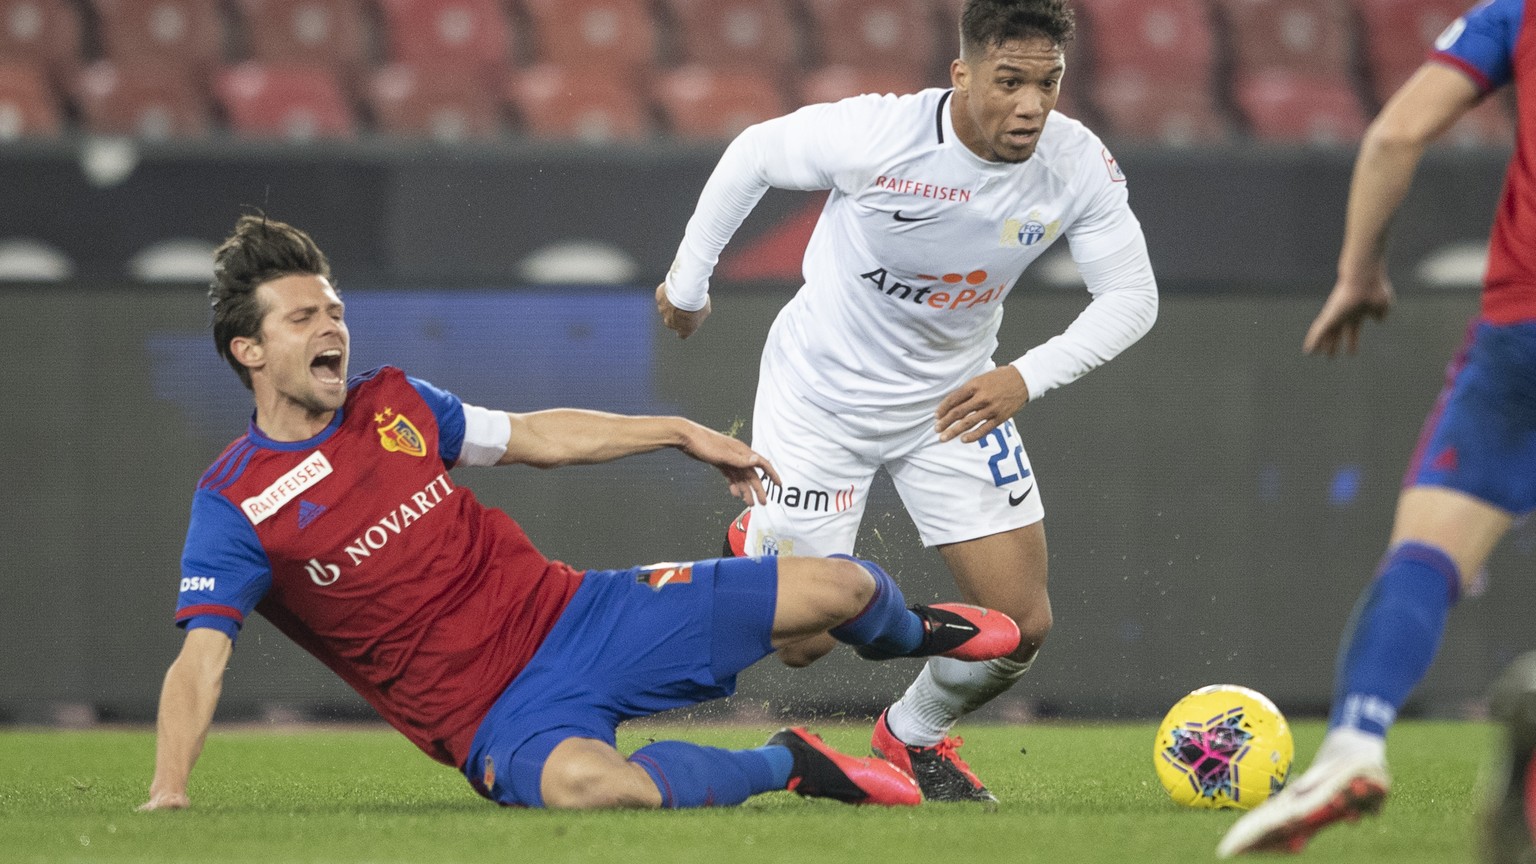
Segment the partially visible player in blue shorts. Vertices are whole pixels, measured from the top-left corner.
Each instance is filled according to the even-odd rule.
[[[1536,71],[1536,0],[1484,0],[1451,25],[1438,39],[1428,62],[1390,99],[1365,136],[1353,175],[1337,283],[1303,342],[1307,353],[1355,352],[1364,319],[1385,317],[1394,299],[1384,257],[1389,224],[1404,198],[1426,146],[1481,100],[1512,81],[1524,83],[1517,91],[1517,144],[1492,232],[1480,312],[1426,423],[1400,495],[1388,548],[1343,638],[1328,732],[1309,769],[1276,796],[1236,822],[1217,848],[1219,857],[1262,851],[1299,851],[1321,827],[1380,810],[1391,787],[1385,756],[1386,735],[1411,691],[1427,673],[1441,640],[1449,610],[1481,572],[1491,551],[1517,517],[1536,508],[1536,104],[1532,104]],[[1530,853],[1530,831],[1523,816],[1529,746],[1510,761],[1509,774],[1520,776],[1496,807],[1514,826],[1515,842],[1492,856],[1498,862]],[[1534,710],[1521,724],[1536,723]]]

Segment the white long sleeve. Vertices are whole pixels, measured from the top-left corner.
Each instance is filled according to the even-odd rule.
[[[1133,242],[1118,252],[1093,261],[1078,263],[1078,267],[1094,299],[1063,333],[1032,349],[1011,364],[1021,372],[1033,402],[1050,390],[1071,382],[1118,355],[1148,332],[1155,322],[1158,308],[1158,292],[1144,238],[1138,233]]]

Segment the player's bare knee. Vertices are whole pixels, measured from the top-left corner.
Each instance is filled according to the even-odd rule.
[[[1020,616],[1015,616],[1015,621],[1020,629],[1020,646],[1009,658],[1021,662],[1026,662],[1033,658],[1043,645],[1053,627],[1053,614],[1048,605],[1043,608],[1033,609]]]
[[[828,612],[840,623],[857,615],[865,609],[873,598],[876,588],[874,577],[860,564],[848,559],[824,559],[823,563],[829,567]]]
[[[596,809],[654,807],[660,804],[660,796],[643,770],[617,753],[594,741],[581,741],[573,739],[564,743],[554,751],[544,765],[541,776],[541,793],[545,807],[551,809]]]
[[[551,809],[600,809],[654,807],[658,802],[648,800],[627,767],[595,764],[578,760],[569,760],[555,765],[546,765],[542,779],[542,793],[545,807]]]

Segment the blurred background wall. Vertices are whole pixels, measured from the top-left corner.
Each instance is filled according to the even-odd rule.
[[[959,3],[924,0],[238,0],[0,0],[0,403],[0,722],[146,720],[181,636],[171,625],[187,509],[197,477],[249,418],[248,396],[211,348],[204,294],[211,250],[245,206],[306,227],[332,256],[354,334],[354,370],[390,361],[480,404],[518,411],[563,405],[686,416],[748,436],[758,354],[772,317],[798,284],[799,256],[822,198],[770,192],[720,263],[710,323],[684,344],[658,326],[651,297],[715,159],[736,130],[807,102],[944,84]],[[1404,301],[1353,361],[1302,359],[1298,343],[1331,283],[1353,148],[1369,117],[1463,7],[1455,0],[1077,0],[1081,36],[1071,49],[1062,110],[1099,130],[1127,173],[1164,293],[1158,327],[1124,356],[1018,415],[1047,506],[1057,627],[1033,673],[992,711],[998,716],[1149,717],[1202,683],[1242,683],[1262,689],[1295,714],[1325,709],[1338,636],[1384,542],[1399,477],[1476,302],[1485,238],[1513,138],[1508,103],[1489,98],[1427,160],[1398,224],[1390,262]],[[513,513],[547,554],[588,568],[713,555],[736,508],[716,476],[674,453],[583,469],[460,471],[480,497]],[[1530,571],[1536,531],[1521,522],[1490,565],[1485,589],[1457,608],[1439,662],[1410,709],[1428,715],[1475,712],[1497,667],[1529,646]],[[333,676],[257,619],[242,634],[221,710],[224,717],[362,717],[368,710]],[[916,666],[865,664],[842,652],[808,670],[754,669],[724,711],[869,711],[898,693]],[[1010,298],[998,359],[1005,362],[1064,328],[1089,300],[1061,247],[1032,268]],[[923,548],[887,481],[872,496],[858,552],[885,562],[918,600],[953,594],[937,554]]]

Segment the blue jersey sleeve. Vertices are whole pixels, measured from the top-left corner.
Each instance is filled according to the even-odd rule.
[[[253,526],[231,502],[211,490],[199,490],[194,496],[190,522],[182,559],[182,575],[176,615],[176,623],[184,628],[211,627],[235,638],[245,618],[271,587],[270,562],[260,545]]]
[[[1483,91],[1492,91],[1509,83],[1513,77],[1513,55],[1523,22],[1526,0],[1484,0],[1452,24],[1436,41],[1434,58],[1461,70],[1474,79]]]
[[[452,467],[458,460],[462,450],[465,434],[465,416],[462,402],[456,395],[422,380],[407,376],[407,380],[420,395],[432,410],[439,430],[439,455],[446,466]]]

